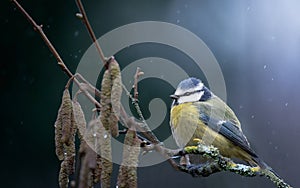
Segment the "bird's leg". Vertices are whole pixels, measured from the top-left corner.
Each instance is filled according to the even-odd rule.
[[[189,157],[189,155],[185,155],[181,157],[180,160],[180,165],[185,166],[190,166],[191,165]]]

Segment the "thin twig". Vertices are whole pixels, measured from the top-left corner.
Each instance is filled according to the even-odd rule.
[[[70,87],[70,86],[74,78],[74,76],[73,76],[70,78],[69,79],[65,87],[65,89],[71,88]]]
[[[136,72],[134,76],[134,86],[133,84],[134,91],[134,95],[133,99],[131,96],[130,100],[131,99],[133,104],[134,104],[136,110],[141,120],[145,125],[146,126],[148,126],[143,115],[139,105],[138,102],[139,101],[138,98],[138,81],[141,74],[142,76],[143,72],[142,73],[139,67],[137,67]]]
[[[106,65],[106,59],[102,50],[99,43],[98,42],[93,30],[90,24],[86,14],[85,10],[81,1],[82,0],[76,0],[77,5],[81,14],[82,14],[82,18],[83,22],[85,25],[91,38],[92,38],[92,40],[95,44],[97,50],[104,65]]]
[[[75,73],[75,77],[80,80],[87,85],[87,89],[92,93],[95,93],[96,96],[101,97],[101,92],[95,87],[86,80],[81,74],[77,73]]]
[[[58,64],[69,77],[71,78],[73,75],[70,71],[65,65],[63,62],[62,58],[61,58],[56,50],[52,44],[44,33],[42,29],[42,25],[38,25],[32,18],[25,10],[16,0],[12,0],[12,1],[22,13],[27,19],[33,27],[35,31],[37,31],[48,47],[56,59],[58,63]]]
[[[58,63],[58,64],[61,68],[67,75],[70,78],[74,77],[74,75],[72,73],[67,67],[64,63],[61,57],[47,37],[42,28],[42,26],[38,25],[33,19],[26,11],[16,0],[12,0],[12,1],[26,18],[30,23],[33,26],[34,30],[38,32],[56,59]],[[93,97],[88,92],[87,90],[82,87],[79,81],[75,78],[74,79],[74,81],[79,88],[85,94],[87,98],[99,108],[101,108],[101,106],[99,102]]]
[[[139,67],[137,67],[136,72],[134,76],[134,87],[133,85],[134,89],[134,99],[137,100],[138,100],[138,82],[139,78],[143,73]]]
[[[167,152],[170,151],[163,147],[163,143],[161,143],[157,137],[154,134],[149,127],[143,115],[139,105],[138,102],[138,81],[140,76],[144,74],[139,67],[137,67],[136,72],[134,76],[134,98],[130,97],[140,118],[142,120],[142,124],[136,127],[142,132],[142,134],[148,138],[152,138],[150,140],[154,145],[154,149],[164,157],[171,165],[174,169],[178,170],[178,166],[174,160],[171,157],[170,153]]]

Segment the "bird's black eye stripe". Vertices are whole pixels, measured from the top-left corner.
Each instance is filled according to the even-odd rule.
[[[170,95],[171,98],[175,100],[176,100],[181,97],[184,96],[188,96],[195,93],[202,91],[203,90],[198,90],[191,92],[187,92],[183,94],[179,95]]]
[[[188,96],[192,94],[197,93],[203,90],[195,90],[197,91],[187,92],[181,95],[178,95],[179,97],[184,96]]]

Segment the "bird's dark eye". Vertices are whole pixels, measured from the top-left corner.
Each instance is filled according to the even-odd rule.
[[[187,92],[182,95],[184,96],[188,96],[196,92]]]

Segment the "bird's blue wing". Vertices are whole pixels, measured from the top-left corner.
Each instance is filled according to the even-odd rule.
[[[248,142],[246,138],[237,125],[236,125],[230,121],[224,121],[214,118],[209,117],[208,115],[202,112],[200,112],[200,120],[206,125],[213,130],[217,132],[225,137],[229,140],[234,144],[240,147],[252,156],[255,157],[257,157],[256,153],[251,149]]]

